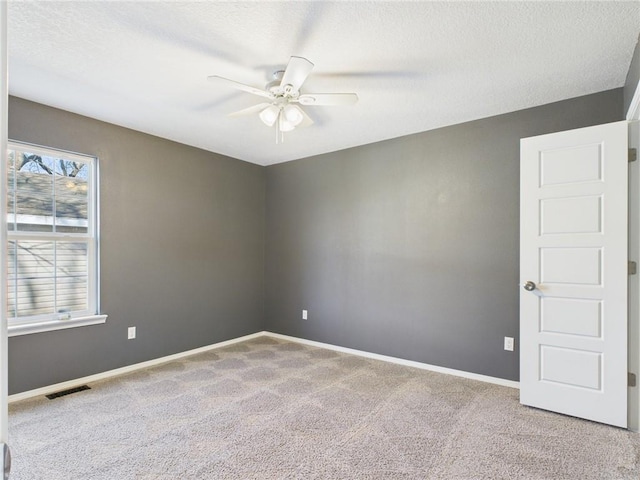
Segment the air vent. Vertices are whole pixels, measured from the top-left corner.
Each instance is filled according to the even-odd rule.
[[[76,393],[82,391],[91,389],[87,385],[83,385],[81,386],[65,390],[51,394],[45,396],[51,400],[64,396]]]

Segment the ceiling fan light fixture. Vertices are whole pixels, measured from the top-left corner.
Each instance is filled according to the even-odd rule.
[[[286,116],[284,112],[282,112],[279,117],[279,131],[282,132],[288,132],[294,130],[296,125],[287,120]]]
[[[283,108],[283,114],[287,122],[288,122],[295,127],[299,125],[302,121],[304,117],[302,112],[300,108],[296,105],[288,104]]]
[[[267,107],[258,114],[263,123],[268,126],[273,126],[279,116],[280,110],[276,105],[270,105]]]

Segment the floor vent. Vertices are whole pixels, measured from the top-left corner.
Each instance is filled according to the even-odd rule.
[[[87,385],[83,385],[78,387],[65,390],[57,392],[52,394],[46,395],[47,398],[51,400],[64,396],[76,393],[82,391],[91,389]]]

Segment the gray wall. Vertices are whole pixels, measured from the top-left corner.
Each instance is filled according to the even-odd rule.
[[[518,380],[518,352],[503,351],[503,336],[518,337],[519,138],[621,120],[622,88],[606,92],[315,157],[267,167],[266,300],[266,330],[329,343],[512,380]],[[309,320],[301,320],[301,309],[309,310]]]
[[[640,35],[636,45],[624,87],[623,113],[625,118],[634,94],[640,82]]]
[[[10,338],[9,346],[10,394],[153,359],[265,329],[334,344],[510,379],[518,379],[517,354],[502,351],[503,336],[518,336],[518,153],[520,137],[619,120],[624,92],[620,89],[285,164],[261,167],[16,98],[9,99],[9,138],[94,155],[100,157],[101,243],[101,311],[110,315],[106,324]],[[126,327],[136,325],[139,338],[126,341]],[[309,321],[300,320],[301,309],[309,309]]]
[[[264,298],[264,233],[265,169],[261,167],[20,99],[11,97],[9,105],[9,138],[98,156],[100,172],[101,260],[101,310],[109,316],[106,324],[10,338],[9,345],[9,389],[14,393],[92,374],[179,352],[258,331],[263,328]],[[127,340],[127,326],[136,326],[138,339]]]

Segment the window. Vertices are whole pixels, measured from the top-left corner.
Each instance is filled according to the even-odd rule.
[[[10,336],[105,322],[107,316],[99,315],[98,294],[97,176],[97,158],[54,150],[10,141],[7,168],[7,230],[8,244],[7,281],[8,293],[7,310]]]

